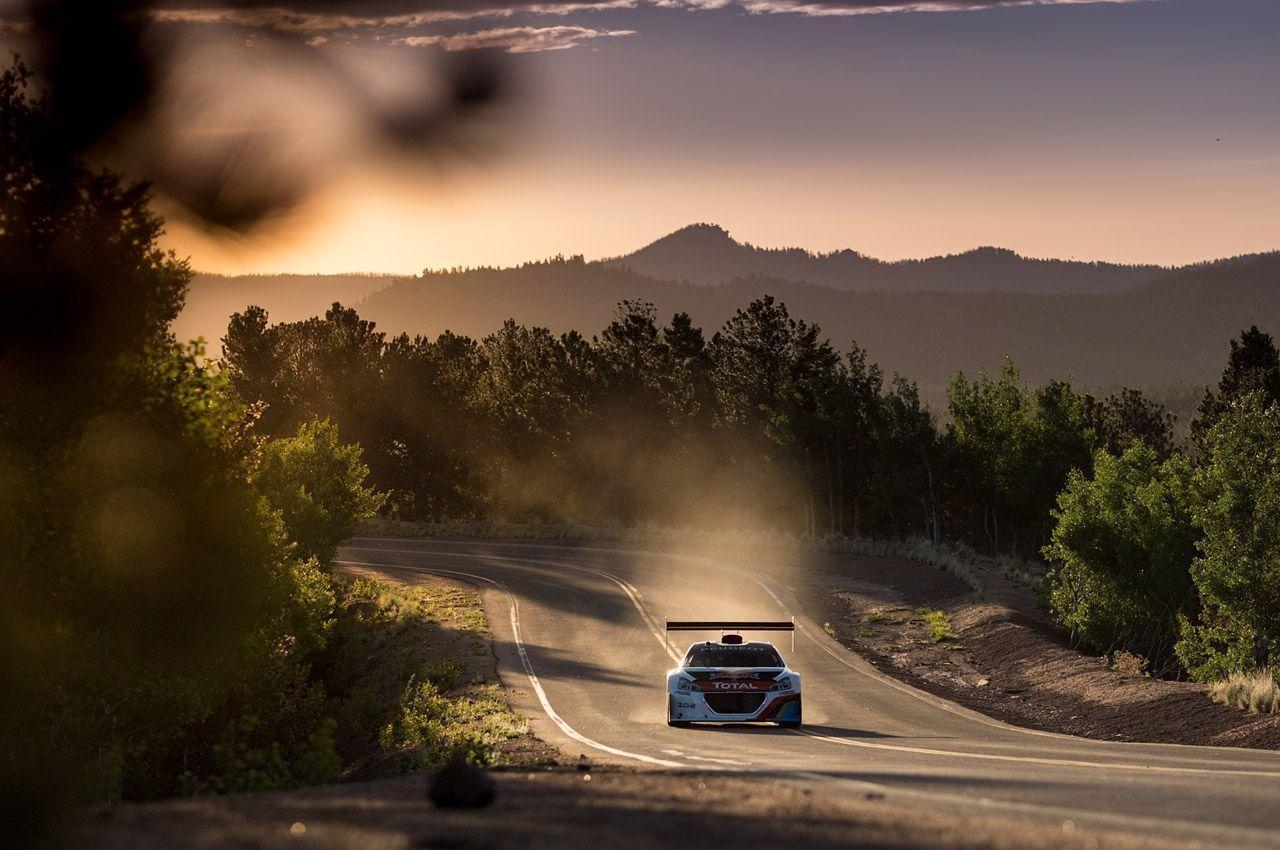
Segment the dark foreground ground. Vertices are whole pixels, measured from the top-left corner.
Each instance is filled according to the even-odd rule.
[[[153,850],[221,848],[319,850],[334,848],[373,850],[589,847],[664,848],[682,846],[750,848],[826,847],[889,848],[1168,848],[1170,842],[1090,830],[1067,821],[1050,825],[989,817],[980,813],[936,812],[897,804],[839,787],[829,791],[786,780],[618,769],[560,769],[492,771],[498,798],[488,809],[439,810],[426,800],[427,777],[419,776],[291,792],[194,799],[107,809],[82,815],[69,835],[69,846],[107,850]]]

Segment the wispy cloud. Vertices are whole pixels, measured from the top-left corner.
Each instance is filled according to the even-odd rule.
[[[413,29],[444,22],[484,19],[500,20],[517,16],[568,16],[576,13],[633,9],[641,6],[694,10],[738,8],[752,14],[792,14],[812,17],[907,13],[943,13],[1032,6],[1111,5],[1156,2],[1161,0],[575,0],[505,3],[500,0],[483,0],[422,4],[412,11],[403,11],[404,4],[398,4],[395,12],[380,13],[373,10],[386,4],[374,3],[359,5],[307,2],[242,2],[228,7],[194,1],[171,4],[155,13],[159,21],[233,25],[294,33],[315,34],[341,31]]]
[[[291,35],[317,47],[330,41],[374,36],[388,43],[416,46],[437,45],[448,51],[489,48],[518,53],[568,49],[593,40],[635,34],[631,29],[601,29],[576,25],[492,27],[469,32],[455,31],[470,21],[500,22],[519,17],[569,17],[579,13],[621,11],[645,7],[694,11],[737,10],[751,14],[820,17],[917,13],[948,13],[1031,6],[1110,5],[1156,2],[1161,0],[539,0],[532,2],[497,0],[439,0],[435,2],[406,2],[402,0],[230,0],[219,4],[209,0],[163,0],[152,13],[157,21],[172,24],[220,26]],[[23,0],[0,0],[0,31],[22,30],[26,5]]]
[[[609,11],[635,8],[638,0],[602,0],[595,2],[566,1],[568,2],[532,3],[481,3],[464,5],[426,7],[412,12],[392,14],[352,14],[334,11],[314,11],[308,8],[316,4],[297,3],[292,6],[268,6],[260,8],[235,8],[204,6],[162,9],[155,12],[156,19],[162,22],[237,26],[275,30],[281,32],[309,34],[344,31],[413,29],[437,23],[483,19],[503,19],[519,15],[542,16],[562,16],[591,11]]]
[[[807,0],[677,0],[690,7],[715,9],[730,5],[739,7],[751,14],[791,14],[810,17],[850,16],[880,14],[938,13],[978,11],[1006,8],[1040,6],[1098,5],[1125,5],[1149,2],[1160,2],[1160,0],[902,0],[898,2],[846,0],[835,0],[831,2],[811,2]]]
[[[578,26],[561,26],[539,27],[524,26],[520,27],[507,27],[445,35],[414,36],[403,39],[402,43],[411,46],[440,46],[447,51],[478,49],[500,49],[510,53],[528,53],[570,49],[590,40],[630,36],[636,33],[632,30],[601,30]]]

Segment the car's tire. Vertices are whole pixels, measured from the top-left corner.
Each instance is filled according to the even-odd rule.
[[[679,721],[668,718],[667,720],[667,724],[669,727],[680,728],[684,728],[690,726],[690,721]]]
[[[785,728],[799,728],[802,724],[802,713],[798,704],[795,717],[777,721],[778,726]]]

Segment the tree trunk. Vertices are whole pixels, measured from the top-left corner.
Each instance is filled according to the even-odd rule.
[[[926,457],[925,464],[928,486],[928,498],[931,517],[931,538],[934,546],[939,546],[941,542],[941,520],[939,500],[936,492],[932,467]]]
[[[844,534],[845,498],[845,477],[843,467],[843,448],[842,446],[837,449],[837,475],[838,497],[838,532],[842,537]]]
[[[835,495],[836,491],[836,484],[833,478],[834,472],[830,457],[830,452],[826,452],[827,481],[829,520],[829,528],[832,533],[838,533],[837,528],[836,499]]]

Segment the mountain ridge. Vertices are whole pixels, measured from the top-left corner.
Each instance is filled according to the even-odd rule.
[[[1028,258],[1004,247],[982,246],[960,253],[886,262],[848,248],[825,253],[813,252],[799,248],[764,248],[735,240],[726,228],[706,222],[687,225],[660,238],[631,253],[598,261],[601,265],[624,266],[648,276],[711,285],[754,274],[854,291],[880,290],[1078,292],[1119,292],[1137,286],[1174,269],[1155,265],[1130,265],[1092,261]]]
[[[173,326],[181,340],[203,335],[216,358],[229,315],[254,303],[267,309],[271,322],[291,321],[322,314],[335,300],[357,308],[385,332],[433,335],[446,329],[479,338],[495,331],[506,318],[560,332],[575,329],[589,336],[606,326],[619,300],[653,301],[664,320],[676,311],[688,312],[710,335],[738,309],[767,293],[786,303],[794,316],[814,322],[842,349],[855,339],[885,368],[917,380],[935,398],[955,370],[996,369],[1009,354],[1032,382],[1071,375],[1084,386],[1139,385],[1211,381],[1219,370],[1229,340],[1253,323],[1270,332],[1280,331],[1280,252],[1233,257],[1171,269],[1117,292],[1078,292],[954,289],[848,289],[751,271],[711,285],[645,274],[623,263],[562,257],[510,267],[423,272],[421,276],[376,275],[212,277],[196,276],[187,308]],[[732,253],[743,249],[724,229],[706,225],[701,233]],[[843,256],[852,261],[857,252],[816,255],[797,249],[754,249],[747,251],[798,257]],[[1006,249],[978,249],[980,260],[1023,261]]]
[[[514,268],[432,273],[398,282],[367,296],[354,306],[386,332],[433,335],[447,330],[472,336],[491,334],[508,318],[560,332],[576,329],[590,336],[606,326],[619,300],[652,301],[663,319],[685,310],[710,336],[733,312],[766,293],[787,304],[793,316],[820,324],[823,333],[842,349],[855,340],[889,372],[897,371],[936,392],[956,370],[998,369],[1008,354],[1032,382],[1071,376],[1084,386],[1147,385],[1175,382],[1210,382],[1219,371],[1230,340],[1250,325],[1280,332],[1280,252],[1231,258],[1172,271],[1147,285],[1119,293],[1072,293],[892,291],[853,292],[802,282],[750,275],[715,285],[656,279],[627,268],[563,259]]]

